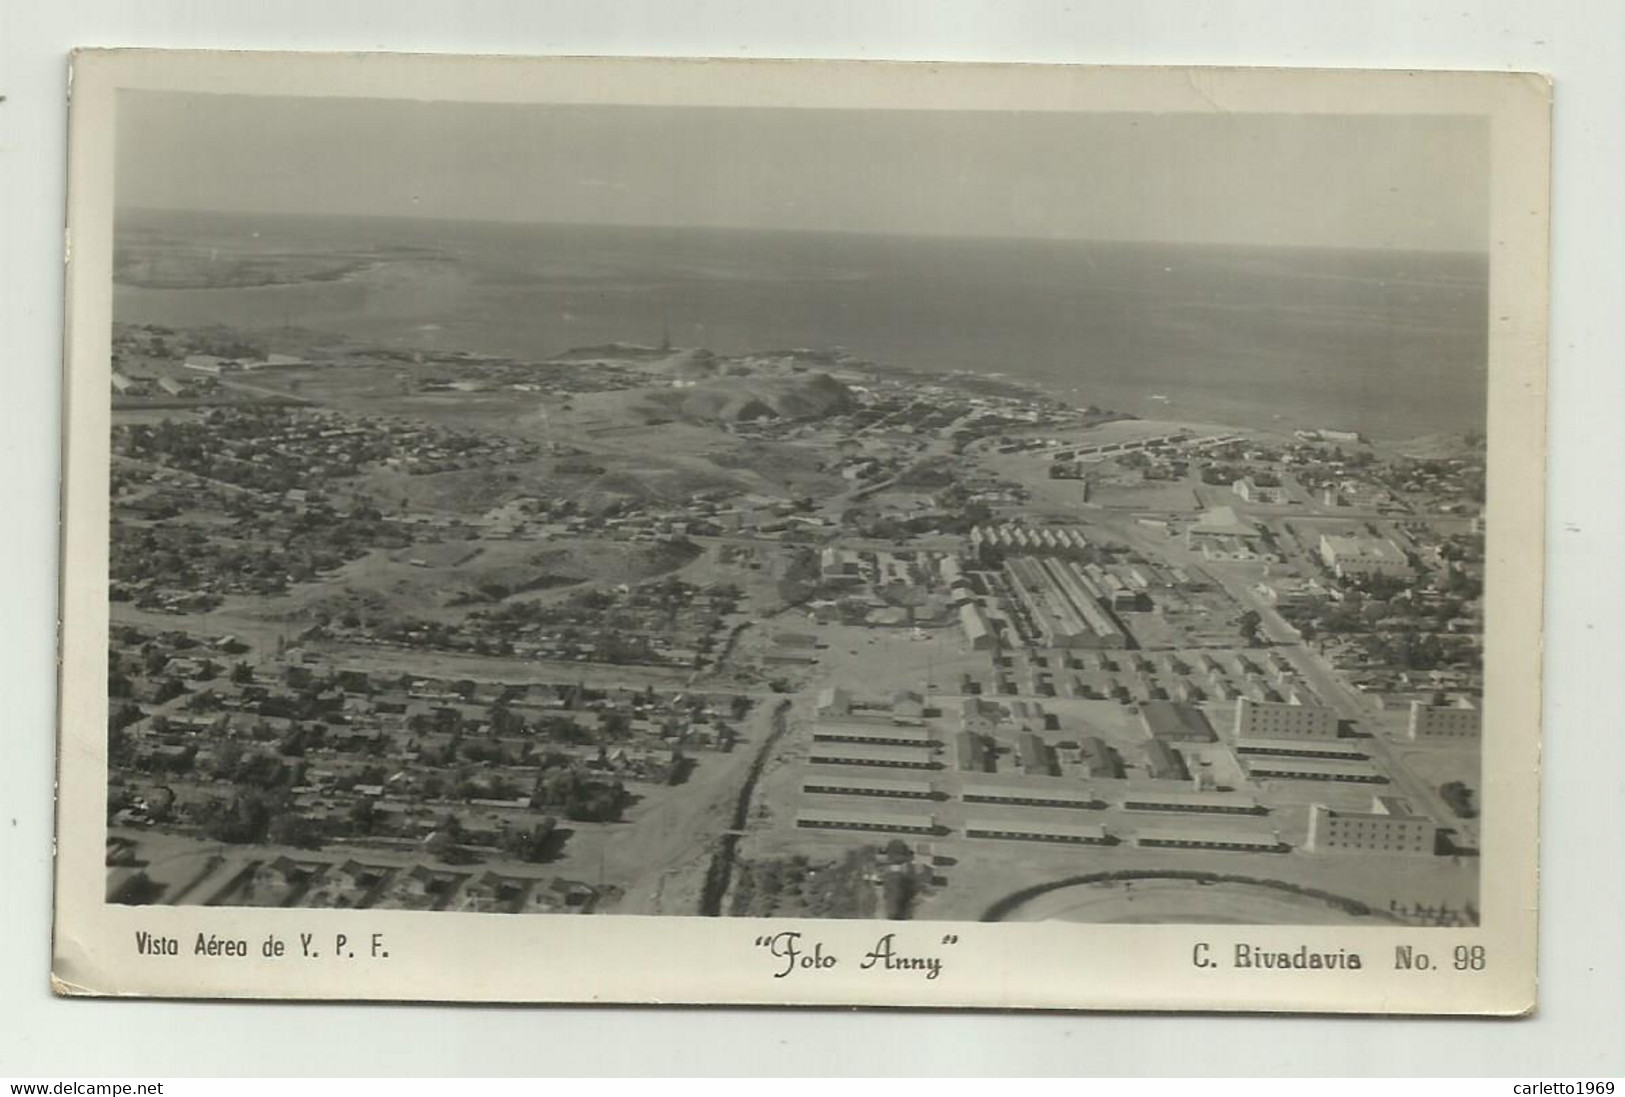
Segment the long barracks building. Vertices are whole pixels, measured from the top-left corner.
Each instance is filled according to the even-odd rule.
[[[1111,844],[1113,840],[1104,827],[1098,825],[1053,823],[1041,821],[1025,821],[974,819],[965,823],[965,835],[970,838],[1013,840],[1070,844],[1102,845]]]
[[[1096,798],[1089,790],[1066,786],[1058,782],[1052,785],[1038,780],[1014,785],[986,785],[967,783],[962,787],[961,799],[968,804],[1047,808],[1086,809],[1098,809],[1106,807],[1105,803]]]
[[[835,772],[809,771],[803,776],[802,791],[806,794],[834,795],[919,800],[932,800],[939,796],[932,781],[921,779],[891,778],[872,777]]]
[[[869,767],[934,770],[942,767],[931,751],[915,748],[866,743],[822,742],[815,741],[809,751],[808,761],[814,764],[871,766]]]
[[[932,749],[937,744],[931,729],[921,726],[904,725],[819,722],[813,729],[814,743],[863,743]]]
[[[1255,779],[1265,779],[1332,782],[1363,784],[1387,784],[1390,780],[1367,763],[1311,758],[1273,758],[1258,756],[1247,756],[1243,761],[1249,776]]]
[[[1262,815],[1268,811],[1252,797],[1237,793],[1190,793],[1151,791],[1126,793],[1121,803],[1126,812],[1166,813],[1175,814]]]
[[[1193,849],[1244,852],[1285,853],[1290,848],[1273,834],[1203,830],[1153,830],[1140,832],[1137,837],[1137,845],[1143,848]]]
[[[938,830],[934,817],[928,814],[896,814],[835,810],[802,809],[796,816],[796,827],[804,829],[834,830],[920,834],[936,834]]]

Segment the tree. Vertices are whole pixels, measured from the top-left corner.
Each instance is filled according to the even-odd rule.
[[[161,704],[173,699],[186,692],[186,688],[179,678],[171,676],[165,679],[160,684],[154,695],[155,702]]]
[[[896,920],[909,918],[912,901],[916,888],[912,874],[906,871],[888,871],[884,874],[882,886],[886,918]]]
[[[242,745],[234,740],[224,740],[215,748],[212,769],[214,776],[227,779],[233,779],[237,769],[241,762],[243,751]]]
[[[292,846],[298,848],[319,849],[325,836],[321,827],[314,821],[298,814],[289,812],[275,816],[267,826],[268,837],[273,844]]]
[[[527,863],[540,863],[548,859],[556,830],[556,820],[549,815],[528,829],[516,829],[507,835],[504,842],[505,849]]]
[[[148,677],[154,677],[168,664],[170,657],[163,649],[148,643],[142,650],[142,656],[143,670]]]
[[[132,702],[126,701],[111,713],[109,721],[110,730],[121,731],[144,717],[145,713],[139,706]]]
[[[230,681],[236,684],[248,684],[253,682],[254,676],[252,668],[247,662],[239,661],[232,668],[230,675]]]
[[[885,858],[889,864],[898,865],[906,864],[914,860],[914,853],[906,841],[900,838],[893,838],[887,844],[884,850]]]
[[[1238,629],[1249,647],[1256,647],[1261,646],[1260,630],[1262,625],[1262,620],[1259,613],[1250,609],[1243,612],[1238,622]]]
[[[359,799],[352,804],[349,813],[349,820],[353,833],[364,836],[372,834],[377,821],[375,803],[370,799]]]
[[[1439,790],[1441,797],[1459,818],[1468,819],[1475,818],[1478,814],[1472,791],[1461,781],[1451,781],[1440,786]]]
[[[498,701],[488,707],[486,714],[490,734],[494,736],[506,736],[515,734],[522,729],[523,722],[505,703]]]
[[[289,770],[286,764],[278,758],[269,754],[256,754],[246,759],[238,768],[234,778],[239,785],[246,785],[252,788],[267,791],[288,785]]]
[[[230,844],[251,844],[265,842],[275,805],[265,794],[252,790],[239,792],[227,808],[219,812],[208,823],[206,831],[213,840]]]

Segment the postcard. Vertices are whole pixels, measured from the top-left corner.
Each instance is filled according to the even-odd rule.
[[[72,58],[55,989],[66,995],[490,1002],[748,1004],[1519,1015],[1535,1008],[1550,84],[1533,74],[94,50]]]

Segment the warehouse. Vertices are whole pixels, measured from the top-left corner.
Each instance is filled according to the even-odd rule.
[[[1273,779],[1378,784],[1388,784],[1388,778],[1372,769],[1368,763],[1317,759],[1268,759],[1260,757],[1249,757],[1243,761],[1251,778],[1258,779]]]
[[[1031,732],[1023,732],[1018,738],[1017,751],[1023,771],[1030,776],[1054,776],[1056,772],[1054,753],[1041,736]]]
[[[813,730],[814,742],[833,743],[869,743],[929,749],[935,747],[935,740],[931,731],[923,727],[882,724],[848,724],[818,723]]]
[[[1000,820],[973,820],[966,823],[966,837],[974,838],[1031,841],[1068,844],[1106,845],[1112,841],[1105,828],[1098,825],[1070,825],[1039,822],[1015,822]]]
[[[1050,558],[1012,556],[1005,561],[1005,576],[1047,646],[1054,648],[1122,648],[1127,646],[1127,636],[1098,602],[1100,595],[1074,564]]]
[[[1157,740],[1200,742],[1214,742],[1217,736],[1201,710],[1192,705],[1166,701],[1148,701],[1140,707],[1140,719],[1147,733]]]
[[[1123,810],[1134,812],[1161,812],[1199,814],[1263,815],[1268,812],[1251,797],[1232,794],[1187,794],[1154,792],[1150,793],[1130,793],[1123,798]]]
[[[1275,835],[1203,831],[1151,831],[1139,833],[1137,844],[1143,848],[1197,849],[1248,852],[1287,853],[1288,847]]]
[[[957,765],[959,769],[974,772],[989,772],[992,768],[992,756],[989,739],[985,736],[971,731],[961,731],[955,737]]]
[[[930,781],[876,778],[836,773],[809,773],[804,776],[801,790],[807,794],[840,795],[929,800],[938,797],[935,787]]]
[[[814,764],[839,765],[853,765],[892,768],[933,769],[941,768],[930,752],[904,747],[859,743],[814,743],[809,752],[809,761]]]
[[[973,603],[966,603],[960,606],[960,620],[967,644],[971,650],[991,650],[996,645],[996,638],[981,610]]]
[[[965,786],[962,791],[963,802],[970,803],[1056,808],[1094,809],[1106,806],[1087,790],[1040,786],[1036,784],[1029,786]]]
[[[1117,779],[1124,777],[1122,760],[1116,751],[1097,736],[1088,736],[1079,741],[1079,757],[1089,776],[1094,778]]]
[[[1191,775],[1181,754],[1160,740],[1153,739],[1144,746],[1146,773],[1152,780],[1188,781]]]
[[[937,830],[934,817],[930,815],[887,814],[806,809],[797,813],[796,827],[806,829],[840,830],[921,834],[936,834]]]

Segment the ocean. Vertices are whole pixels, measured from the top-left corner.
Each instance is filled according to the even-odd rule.
[[[1146,416],[1269,428],[1330,427],[1389,439],[1483,430],[1486,398],[1487,260],[1483,255],[769,232],[730,229],[508,224],[375,218],[120,211],[115,241],[119,256],[174,247],[212,256],[311,255],[389,249],[389,259],[341,281],[217,288],[114,287],[114,317],[123,322],[273,328],[289,324],[366,341],[540,359],[571,347],[616,342],[655,344],[667,330],[673,343],[731,353],[799,347],[841,347],[862,358],[923,371],[969,370],[1007,375],[1069,400]]]

